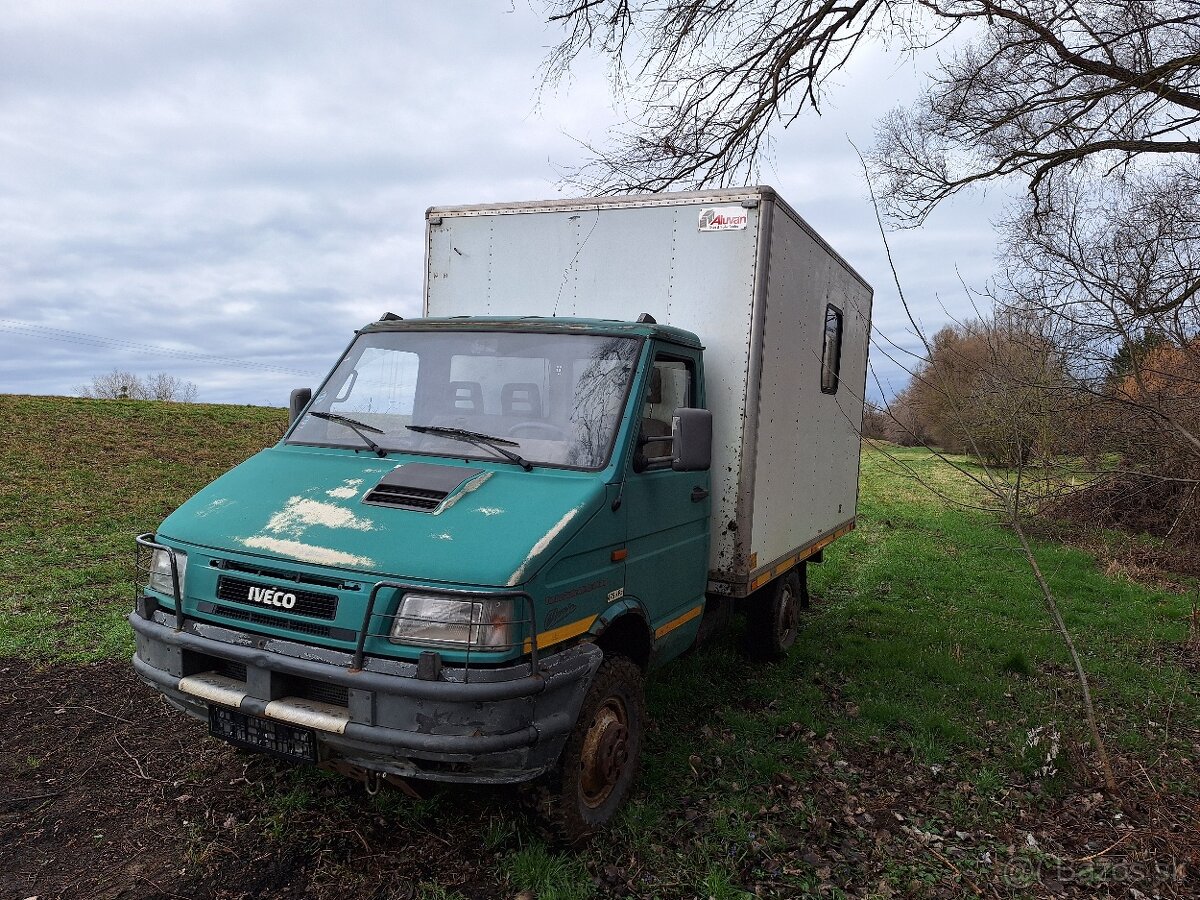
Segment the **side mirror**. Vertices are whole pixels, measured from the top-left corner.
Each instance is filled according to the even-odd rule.
[[[712,415],[709,410],[693,408],[679,408],[674,411],[672,422],[672,446],[673,450],[672,467],[675,471],[707,471],[711,465],[712,425]]]
[[[289,424],[294,423],[301,413],[311,400],[312,394],[312,388],[298,388],[291,391],[289,399]]]

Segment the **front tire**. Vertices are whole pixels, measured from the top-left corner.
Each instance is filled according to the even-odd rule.
[[[645,713],[642,672],[631,659],[613,654],[603,661],[586,696],[578,719],[568,739],[558,766],[548,782],[540,805],[558,837],[576,846],[608,825],[625,800],[634,781],[640,757]]]

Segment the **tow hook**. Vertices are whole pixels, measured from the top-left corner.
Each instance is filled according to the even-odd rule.
[[[381,774],[377,771],[369,771],[364,781],[365,789],[367,794],[372,797],[377,795],[381,788]]]

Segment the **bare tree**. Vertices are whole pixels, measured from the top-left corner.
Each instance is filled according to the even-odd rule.
[[[924,94],[911,109],[896,111],[881,124],[874,160],[883,176],[882,190],[892,212],[918,222],[941,200],[967,185],[1015,174],[1027,182],[1034,211],[1041,208],[1043,184],[1050,175],[1082,174],[1080,162],[1101,173],[1125,166],[1134,160],[1200,156],[1197,133],[1200,128],[1200,4],[1193,0],[1011,0],[1002,2],[925,2],[938,19],[975,20],[983,25],[981,36],[943,60]]]
[[[1103,327],[1113,329],[1118,315],[1125,343],[1143,329],[1142,317],[1183,307],[1200,293],[1200,190],[1200,0],[747,0],[731,4],[700,0],[547,0],[546,10],[565,36],[545,61],[548,83],[564,76],[581,53],[592,51],[610,59],[615,86],[632,101],[632,125],[618,132],[573,179],[589,189],[611,192],[738,184],[753,179],[774,127],[787,127],[807,108],[819,109],[829,79],[867,44],[882,42],[914,56],[955,35],[953,48],[937,57],[918,101],[887,116],[879,125],[871,159],[885,209],[900,223],[918,225],[940,201],[969,186],[1004,179],[1026,183],[1029,192],[1007,229],[1010,261],[1038,255],[1042,270],[1054,264],[1079,280],[1071,292],[1104,291],[1116,283],[1119,306],[1104,311]],[[1064,222],[1079,243],[1058,241]]]
[[[146,399],[144,386],[139,376],[127,371],[114,368],[111,372],[93,377],[90,384],[77,386],[75,391],[82,397],[93,399]]]
[[[1035,454],[1046,460],[1063,450],[1071,432],[1070,423],[1074,413],[1066,363],[1053,338],[1014,315],[1001,315],[943,327],[929,342],[929,354],[913,368],[912,377],[898,401],[917,425],[921,443],[932,443],[950,453],[976,453],[991,467],[1027,466]]]
[[[114,368],[111,372],[93,377],[90,384],[77,386],[75,391],[82,397],[96,399],[158,400],[168,402],[193,402],[197,395],[197,385],[166,373],[157,373],[143,378],[133,373]]]
[[[871,440],[888,440],[888,427],[890,420],[884,405],[876,403],[870,400],[865,400],[861,429],[861,434],[863,438]]]
[[[819,109],[829,79],[868,43],[881,41],[913,55],[962,30],[975,37],[936,61],[925,95],[910,109],[896,111],[881,124],[875,162],[891,212],[918,222],[941,200],[968,185],[1012,175],[1024,179],[1035,196],[1048,175],[1094,157],[1110,167],[1140,156],[1198,155],[1196,132],[1200,117],[1200,0],[757,0],[720,4],[703,0],[549,0],[549,19],[564,28],[564,38],[546,60],[548,82],[562,78],[581,54],[591,50],[610,59],[615,87],[633,102],[633,122],[575,178],[592,190],[645,190],[737,184],[753,179],[773,126],[788,127],[806,107]]]
[[[1200,456],[1200,436],[1186,407],[1200,391],[1200,358],[1194,357],[1200,320],[1200,175],[1193,166],[1176,165],[1145,174],[1135,173],[1102,180],[1049,179],[1041,211],[1025,210],[1006,221],[1001,276],[996,299],[1005,306],[1055,323],[1071,361],[1078,389],[1105,403],[1119,405],[1148,419]],[[1193,366],[1173,367],[1173,380],[1182,390],[1176,393],[1153,390],[1146,383],[1159,375],[1150,364],[1165,357],[1147,355],[1136,348],[1149,349],[1148,336],[1192,358]],[[1113,374],[1132,377],[1132,390],[1113,391]],[[1112,371],[1113,359],[1123,360],[1120,372]]]
[[[912,392],[906,389],[889,401],[884,403],[883,411],[887,419],[884,436],[889,442],[902,446],[922,446],[932,442],[924,416],[913,401]]]
[[[198,391],[197,386],[193,383],[172,375],[160,372],[147,377],[144,383],[145,389],[149,399],[172,402],[194,402]]]
[[[1088,488],[1058,505],[1057,512],[1079,519],[1126,526],[1167,538],[1182,549],[1200,543],[1200,519],[1195,515],[1200,494],[1200,240],[1200,178],[1193,163],[1177,162],[1147,172],[1134,169],[1094,180],[1053,176],[1045,181],[1041,210],[1024,209],[1005,222],[1001,275],[994,298],[1005,307],[1055,325],[1069,366],[1073,391],[1088,413],[1076,419],[1077,451],[1096,462]]]

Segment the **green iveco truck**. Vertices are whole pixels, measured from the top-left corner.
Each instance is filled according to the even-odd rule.
[[[428,211],[424,318],[405,320],[390,314],[360,330],[319,389],[292,392],[290,426],[283,439],[205,487],[138,542],[141,583],[133,613],[136,673],[174,706],[207,722],[212,735],[243,747],[332,768],[373,785],[421,780],[476,783],[539,781],[551,820],[572,840],[605,826],[628,793],[638,762],[644,719],[642,676],[688,649],[735,604],[745,607],[752,652],[778,656],[795,640],[808,563],[854,524],[861,415],[872,295],[869,286],[769,187],[736,190],[432,209]]]

